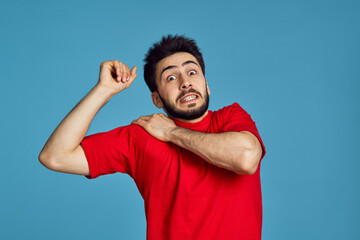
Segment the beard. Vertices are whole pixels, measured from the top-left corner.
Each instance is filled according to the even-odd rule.
[[[204,96],[197,91],[193,89],[189,89],[188,91],[184,91],[177,99],[177,100],[189,93],[192,92],[196,93],[201,97],[203,97],[204,101],[204,103],[200,106],[199,107],[187,110],[182,110],[177,108],[172,104],[166,100],[162,98],[160,94],[159,95],[159,96],[163,103],[163,107],[167,114],[172,117],[174,118],[188,120],[193,120],[201,117],[207,111],[209,104],[209,96],[206,90]]]

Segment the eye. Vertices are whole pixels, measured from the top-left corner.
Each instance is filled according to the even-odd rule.
[[[191,72],[190,70],[188,74],[191,75],[195,75],[196,73],[196,71],[195,70],[191,70]]]
[[[168,81],[172,81],[176,79],[177,78],[173,75],[172,75],[168,77],[167,78]]]

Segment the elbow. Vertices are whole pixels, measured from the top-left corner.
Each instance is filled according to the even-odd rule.
[[[241,175],[252,175],[257,171],[257,167],[259,166],[256,165],[253,165],[249,166],[245,166],[237,167],[236,170],[234,170],[235,173]]]
[[[39,155],[38,158],[39,162],[43,165],[45,166],[47,156],[46,158],[46,155],[43,150],[42,150]]]
[[[47,151],[42,150],[39,155],[38,158],[39,162],[45,167],[51,170],[54,170],[55,168],[55,160],[53,156],[50,156],[52,155],[46,152]]]
[[[253,175],[257,170],[259,163],[261,155],[255,150],[249,150],[251,149],[243,151],[243,152],[236,162],[237,162],[236,171],[234,171],[238,174],[249,175]]]
[[[248,175],[252,175],[257,171],[258,165],[258,164],[252,164],[248,166],[243,168],[243,172],[245,173],[242,173]]]

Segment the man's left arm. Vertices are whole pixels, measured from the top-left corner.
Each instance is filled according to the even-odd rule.
[[[262,155],[262,148],[260,143],[256,136],[249,132],[245,131],[239,132],[207,133],[199,132],[176,126],[174,122],[164,114],[160,113],[147,116],[143,116],[132,122],[141,126],[150,134],[154,137],[162,141],[171,142],[196,154],[209,163],[232,171],[238,174],[251,174],[255,173]]]

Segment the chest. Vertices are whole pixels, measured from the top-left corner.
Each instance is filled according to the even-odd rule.
[[[225,187],[227,188],[240,180],[240,176],[232,172],[215,166],[207,162],[195,154],[174,144],[162,142],[152,138],[144,144],[141,155],[139,159],[135,181],[140,192],[144,198],[156,193],[156,196],[161,196],[165,197],[174,196],[180,193],[182,195],[192,197],[208,195],[210,190],[215,194]]]

